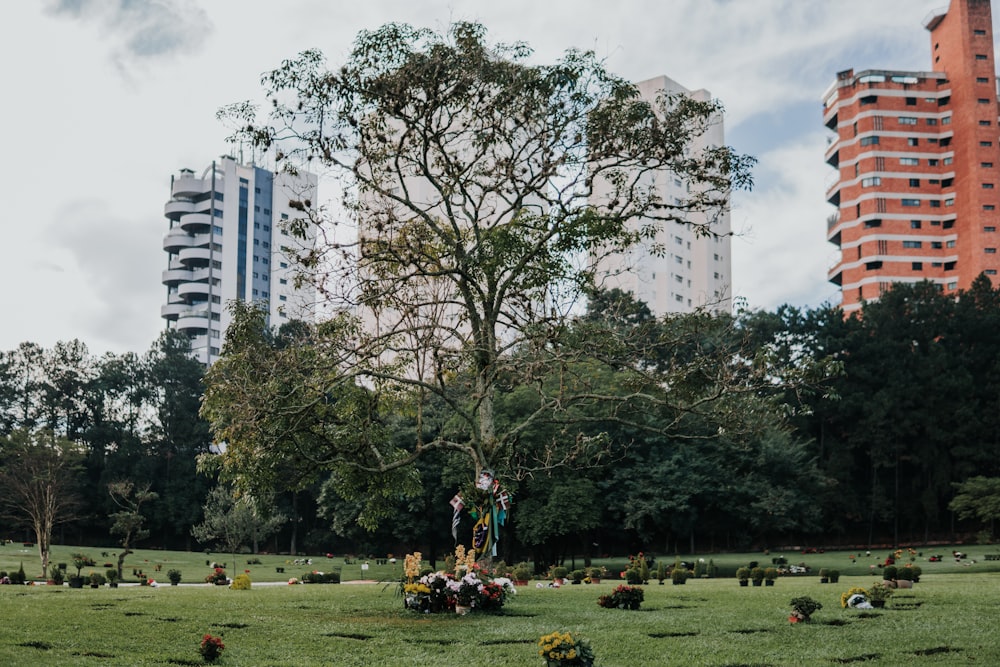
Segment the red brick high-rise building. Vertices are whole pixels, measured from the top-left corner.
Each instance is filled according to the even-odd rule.
[[[862,301],[876,300],[892,283],[930,280],[947,293],[967,288],[977,276],[985,272],[996,285],[1000,261],[1000,143],[997,77],[994,62],[992,18],[990,0],[951,0],[949,8],[932,13],[923,23],[930,33],[933,72],[872,71],[842,71],[824,96],[824,124],[835,133],[826,151],[826,161],[838,170],[826,199],[839,210],[828,218],[827,238],[840,249],[840,261],[828,272],[828,279],[841,287],[842,306],[847,314],[859,309]]]

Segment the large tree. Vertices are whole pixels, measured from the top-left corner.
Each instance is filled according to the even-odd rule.
[[[77,493],[81,458],[78,446],[73,442],[46,432],[33,432],[18,430],[0,440],[0,454],[2,458],[0,469],[0,509],[5,516],[18,522],[25,522],[34,532],[41,562],[41,576],[45,577],[48,570],[52,533],[55,525],[74,519],[81,500]]]
[[[697,152],[691,147],[721,112],[719,104],[665,94],[652,103],[640,98],[635,86],[607,72],[591,52],[571,51],[552,65],[530,65],[528,46],[486,43],[483,26],[459,22],[446,35],[396,24],[360,34],[346,64],[328,71],[320,53],[310,50],[263,77],[272,112],[259,122],[249,104],[228,109],[243,122],[241,137],[275,153],[280,164],[328,170],[344,180],[344,219],[332,218],[315,201],[295,201],[302,214],[284,230],[302,236],[312,223],[329,236],[302,260],[303,278],[317,280],[336,316],[293,356],[298,368],[291,372],[263,352],[260,337],[241,324],[229,332],[222,360],[209,371],[205,413],[226,445],[226,464],[241,483],[264,470],[240,468],[248,460],[296,450],[301,467],[335,467],[349,486],[408,466],[430,450],[451,450],[465,455],[474,474],[486,469],[514,477],[584,458],[607,441],[583,434],[573,423],[597,405],[629,405],[676,414],[724,405],[734,393],[752,392],[779,377],[769,358],[737,346],[716,346],[702,315],[656,334],[662,337],[633,339],[617,327],[592,324],[585,337],[572,323],[577,306],[594,287],[593,258],[643,242],[699,213],[698,234],[713,235],[712,219],[727,206],[732,189],[750,185],[750,160],[721,145]],[[413,417],[414,439],[403,446],[349,422],[352,417],[377,418],[391,403]],[[514,423],[497,421],[497,392],[519,387],[530,395],[530,407]],[[690,184],[690,196],[681,202],[660,200],[652,183],[669,172]],[[518,443],[542,422],[563,424],[548,441],[525,454]],[[621,373],[615,393],[598,392],[588,378],[599,367]],[[637,363],[637,347],[677,348],[663,363]],[[431,404],[447,420],[430,427],[425,421]],[[337,428],[320,428],[324,410]]]

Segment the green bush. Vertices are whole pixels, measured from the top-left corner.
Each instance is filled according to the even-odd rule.
[[[532,566],[528,562],[522,561],[515,564],[512,570],[512,575],[515,580],[522,581],[527,581],[531,579],[534,573]]]
[[[882,576],[884,580],[895,580],[897,577],[897,567],[893,565],[890,565],[883,568]]]
[[[598,605],[605,608],[616,608],[632,610],[638,610],[644,598],[644,592],[642,588],[638,587],[619,585],[611,594],[599,596]]]
[[[331,572],[310,572],[303,575],[301,579],[303,583],[330,584],[340,584],[340,571],[333,571]]]
[[[166,573],[171,585],[177,585],[181,581],[182,577],[180,570],[175,569],[171,569]]]
[[[568,568],[561,566],[555,566],[551,568],[550,575],[552,579],[562,579],[566,578],[569,574]]]
[[[50,579],[57,585],[62,585],[64,581],[65,573],[56,565],[52,565],[50,568]]]
[[[252,586],[250,576],[244,573],[236,576],[230,586],[231,590],[250,590]]]
[[[625,577],[628,584],[633,585],[638,585],[643,583],[642,574],[638,568],[631,568],[625,571]]]

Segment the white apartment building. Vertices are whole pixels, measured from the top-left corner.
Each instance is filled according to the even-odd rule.
[[[312,285],[294,286],[294,259],[298,252],[313,246],[313,230],[305,241],[287,234],[282,223],[301,216],[289,203],[316,198],[317,182],[316,175],[275,173],[252,165],[240,165],[233,157],[223,156],[198,175],[188,168],[171,177],[171,195],[163,210],[170,227],[162,242],[169,259],[161,280],[167,288],[166,303],[160,310],[169,327],[185,332],[191,340],[192,355],[207,366],[217,360],[230,316],[226,305],[233,300],[252,301],[265,306],[272,327],[292,319],[315,320],[316,292]]]
[[[612,253],[596,259],[596,281],[604,289],[618,288],[632,293],[637,299],[646,303],[655,315],[692,311],[701,306],[715,312],[730,312],[732,307],[732,272],[731,267],[730,218],[728,207],[723,211],[715,211],[711,224],[714,236],[696,236],[691,225],[665,223],[654,238],[647,240],[624,253]],[[643,99],[653,101],[661,92],[687,94],[698,101],[711,101],[712,97],[706,89],[691,91],[668,77],[660,76],[636,84]],[[665,172],[656,174],[651,183],[664,203],[681,203],[688,195],[690,185],[675,174]],[[725,145],[723,117],[719,116],[692,147],[692,153],[704,148]],[[689,216],[691,223],[702,224],[708,223],[707,213],[696,213]],[[591,200],[597,204],[608,195],[598,185]]]

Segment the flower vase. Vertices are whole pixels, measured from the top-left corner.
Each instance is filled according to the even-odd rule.
[[[468,614],[471,610],[471,606],[462,605],[456,604],[455,609],[456,614],[462,616]]]

